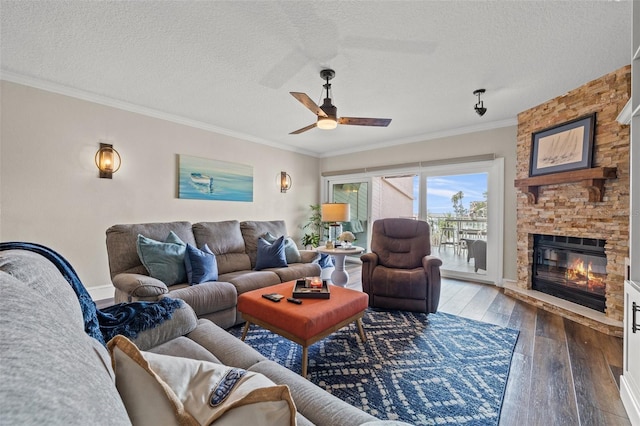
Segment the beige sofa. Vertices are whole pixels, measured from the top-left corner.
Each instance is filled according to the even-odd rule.
[[[52,424],[57,425],[125,425],[132,424],[114,380],[114,374],[109,353],[97,340],[85,333],[82,309],[77,297],[69,284],[53,263],[39,254],[23,250],[0,250],[0,328],[2,335],[0,346],[2,357],[0,388],[0,423],[10,425]],[[295,373],[264,357],[247,345],[210,321],[197,318],[189,306],[183,303],[170,320],[142,333],[132,340],[143,351],[222,364],[262,374],[278,385],[287,385],[297,409],[296,419],[298,425],[358,425],[369,422],[377,423],[375,418],[328,393]],[[143,399],[148,398],[151,407],[154,393],[148,391],[139,396]]]
[[[321,276],[321,269],[317,262],[319,255],[314,251],[300,250],[301,262],[289,264],[285,267],[255,270],[258,238],[268,232],[274,236],[288,236],[284,221],[232,221],[191,223],[179,222],[113,225],[106,232],[106,241],[110,272],[115,291],[115,303],[142,300],[156,300],[164,295],[184,300],[193,308],[198,317],[208,319],[225,328],[241,323],[242,319],[236,308],[238,294],[248,291],[308,276]],[[217,281],[191,285],[187,283],[168,286],[162,282],[149,276],[138,255],[136,244],[138,234],[163,242],[171,230],[184,242],[200,248],[207,244],[216,257],[219,275]]]

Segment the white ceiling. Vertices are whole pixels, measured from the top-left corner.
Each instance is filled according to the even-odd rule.
[[[259,142],[321,157],[442,136],[515,124],[517,114],[631,62],[631,1],[215,1],[64,1],[1,1],[1,78],[136,110]],[[393,118],[388,128],[343,126],[331,131],[313,129],[297,136],[288,133],[314,122],[316,117],[291,96],[290,91],[306,92],[314,101],[321,101],[322,82],[318,71],[328,67],[337,71],[331,85],[339,116]],[[481,118],[472,110],[477,98],[471,93],[480,87],[488,90],[482,99],[488,112]]]

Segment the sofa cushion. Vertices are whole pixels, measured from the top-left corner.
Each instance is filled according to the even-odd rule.
[[[187,279],[190,284],[198,284],[209,281],[217,281],[218,277],[218,269],[215,255],[212,253],[207,244],[203,246],[202,250],[198,249],[190,244],[188,244],[186,249],[185,260],[185,267],[187,275]]]
[[[116,376],[116,385],[133,423],[137,425],[180,424],[211,424],[217,420],[231,424],[274,425],[294,425],[297,413],[287,385],[276,385],[264,375],[209,362],[138,351],[137,347],[123,336],[117,336],[108,343]]]
[[[287,263],[285,253],[285,249],[284,236],[282,236],[272,243],[267,242],[264,238],[258,238],[257,253],[255,269],[259,271],[264,269],[286,267]]]
[[[190,305],[198,316],[235,307],[237,302],[237,294],[236,287],[230,283],[220,280],[216,282],[205,282],[194,286],[184,285],[171,286],[168,297],[181,299]]]
[[[138,254],[142,263],[148,271],[150,276],[159,280],[168,285],[172,285],[186,282],[187,279],[184,261],[186,250],[186,244],[171,230],[163,243],[140,234],[137,236],[137,248]]]
[[[238,271],[225,274],[220,276],[219,279],[232,283],[238,294],[248,291],[264,287],[281,283],[281,280],[277,273],[273,270],[254,271],[248,270],[243,271]]]
[[[251,265],[249,257],[245,251],[245,242],[242,235],[239,221],[231,220],[233,221],[209,222],[201,222],[193,225],[193,233],[199,247],[206,244],[216,256],[219,274],[243,270],[247,270],[251,269]]]
[[[240,223],[240,228],[245,242],[246,252],[250,259],[252,268],[255,268],[256,263],[258,238],[268,232],[276,236],[288,235],[286,228],[285,222],[281,220],[275,220],[273,221],[244,221]]]
[[[285,237],[285,255],[287,264],[298,263],[302,260],[300,252],[297,247],[295,243],[291,237]],[[279,238],[268,232],[262,236],[268,243],[273,243]]]
[[[255,364],[266,359],[264,356],[230,333],[212,322],[205,319],[199,319],[197,328],[190,332],[186,337],[192,340],[194,344],[203,347],[210,352],[223,364],[244,369],[248,369]]]
[[[178,356],[205,361],[221,363],[219,359],[208,350],[189,338],[184,336],[181,336],[163,343],[147,350],[149,352],[173,356]],[[205,320],[198,320],[201,321],[211,321]]]
[[[322,272],[320,266],[316,263],[297,263],[289,265],[285,268],[278,268],[268,269],[268,270],[276,273],[279,277],[281,282],[284,282],[296,280],[305,277],[321,276]]]
[[[152,223],[136,224],[121,224],[112,226],[106,230],[106,242],[110,272],[111,278],[120,273],[129,273],[148,274],[139,257],[136,245],[137,239],[137,235],[141,234],[149,238],[159,241],[163,241],[171,230],[185,243],[188,244],[196,245],[192,230],[192,226],[190,222],[182,221],[180,222]]]
[[[0,353],[2,357],[0,368],[0,399],[2,406],[0,423],[10,425],[44,424],[67,425],[96,425],[106,423],[117,425],[131,424],[114,384],[107,351],[97,340],[90,337],[85,333],[79,308],[59,304],[55,298],[50,298],[21,281],[0,270],[0,328],[2,335],[0,339]],[[80,318],[71,322],[67,315],[72,312]],[[60,289],[68,288],[69,284],[63,283]],[[42,281],[41,286],[48,287],[47,281]]]

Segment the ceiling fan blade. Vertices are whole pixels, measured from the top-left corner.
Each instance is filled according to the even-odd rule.
[[[290,92],[290,94],[296,98],[300,102],[311,111],[318,116],[327,117],[327,114],[317,105],[315,103],[309,96],[304,93],[298,92]]]
[[[376,126],[387,127],[392,119],[374,118],[347,117],[341,117],[338,121],[339,124],[349,125],[372,126]]]
[[[294,131],[288,134],[299,134],[316,127],[317,124],[315,123],[312,124],[307,126],[300,129]]]

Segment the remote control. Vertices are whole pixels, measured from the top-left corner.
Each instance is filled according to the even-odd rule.
[[[280,301],[283,297],[283,296],[275,294],[263,294],[262,297],[267,299],[273,302],[280,302]]]
[[[295,299],[297,298],[289,297],[291,298],[287,298],[287,301],[291,303],[300,304],[302,304],[302,301],[299,299]]]

